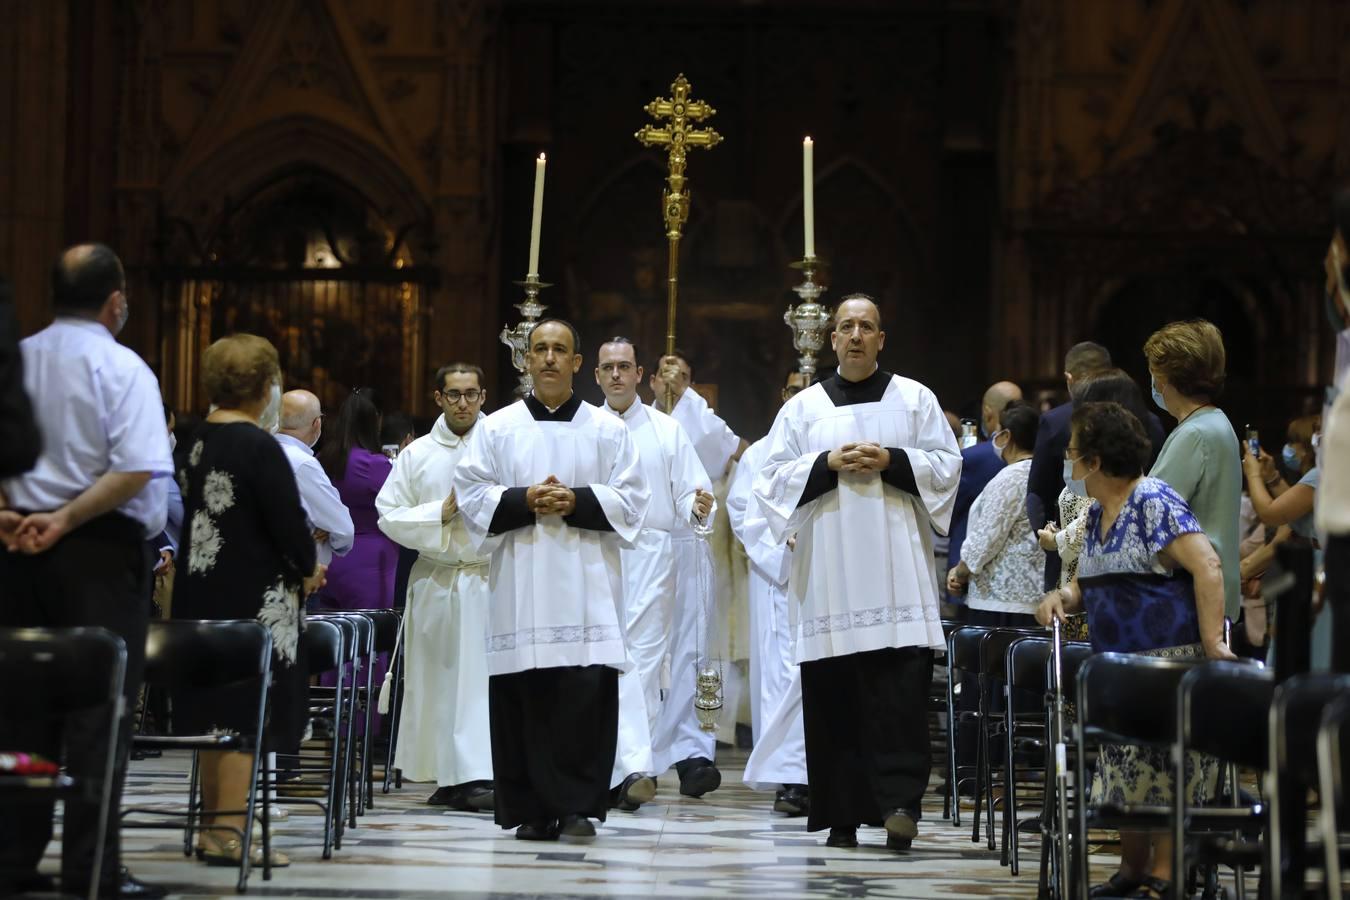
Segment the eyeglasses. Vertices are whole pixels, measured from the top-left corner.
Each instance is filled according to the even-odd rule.
[[[1080,454],[1080,448],[1070,446],[1066,446],[1065,453],[1065,459],[1072,459],[1077,458]],[[1072,452],[1073,456],[1069,456]]]
[[[464,392],[453,390],[443,392],[437,391],[449,404],[458,404],[461,398],[471,404],[478,402],[482,395],[482,390],[472,389]]]

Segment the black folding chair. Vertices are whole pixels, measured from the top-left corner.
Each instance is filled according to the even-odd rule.
[[[1321,806],[1319,817],[1319,829],[1323,846],[1324,864],[1324,880],[1328,900],[1342,900],[1345,893],[1342,878],[1341,832],[1350,812],[1350,793],[1347,789],[1347,767],[1350,763],[1350,697],[1343,697],[1331,703],[1324,712],[1319,730],[1317,750]]]
[[[1317,746],[1324,712],[1329,705],[1350,695],[1350,676],[1325,673],[1296,674],[1276,686],[1270,708],[1269,742],[1270,768],[1267,783],[1269,800],[1268,857],[1263,879],[1275,898],[1302,898],[1313,855],[1306,839],[1307,809],[1307,791],[1319,785]]]
[[[44,733],[72,715],[96,715],[105,711],[108,718],[108,751],[99,773],[0,776],[0,796],[12,803],[28,799],[74,799],[98,803],[98,827],[88,891],[90,900],[98,895],[104,856],[118,744],[117,736],[125,711],[124,689],[128,656],[123,639],[100,627],[58,629],[30,628],[0,629],[0,681],[13,687],[0,693],[0,715],[15,735],[27,730],[23,725]],[[21,751],[25,748],[15,745],[4,750]]]
[[[1004,776],[1005,790],[1003,863],[1009,865],[1011,874],[1019,875],[1019,831],[1027,827],[1039,832],[1044,818],[1044,809],[1024,821],[1018,821],[1018,785],[1035,785],[1033,776],[1040,775],[1042,789],[1054,769],[1054,743],[1051,739],[1050,718],[1053,700],[1050,670],[1055,643],[1051,637],[1022,637],[1009,644],[1006,652],[1005,697],[1008,713],[1005,719]],[[1019,741],[1038,743],[1042,750],[1041,768],[1017,767],[1016,750]],[[1033,695],[1040,701],[1031,709],[1026,699]]]
[[[388,654],[387,671],[392,673],[390,706],[384,724],[387,747],[385,763],[385,781],[387,794],[388,770],[392,763],[396,733],[399,682],[395,656],[401,649],[398,638],[403,613],[390,609],[360,610],[374,625],[373,653],[367,698],[367,757],[363,759],[362,774],[364,785],[365,806],[373,807],[375,754],[369,741],[370,724],[374,719],[373,714],[382,685],[373,678],[379,654]]]
[[[961,677],[967,673],[974,675],[978,673],[980,638],[991,629],[981,626],[960,626],[947,633],[946,667],[947,671],[947,715],[949,738],[948,765],[949,796],[948,800],[953,826],[961,828],[960,803],[960,789],[963,783],[976,778],[977,766],[959,764],[961,722],[978,723],[978,708],[957,711],[957,695],[961,688]],[[978,834],[971,840],[978,841]]]
[[[350,670],[355,650],[354,629],[345,619],[307,615],[303,637],[310,677],[331,673],[336,674],[336,686],[332,688],[310,686],[309,712],[313,726],[326,725],[332,737],[325,748],[319,739],[311,742],[320,746],[318,751],[302,746],[297,754],[278,754],[278,769],[285,769],[299,776],[291,782],[268,781],[278,789],[278,803],[313,805],[324,815],[322,859],[330,859],[334,849],[340,849],[345,773],[342,767],[349,710],[343,687],[345,674]],[[296,793],[309,787],[306,775],[321,775],[324,783],[319,797]]]
[[[244,734],[134,735],[134,747],[163,750],[191,750],[193,755],[187,810],[178,813],[157,808],[133,807],[122,810],[123,828],[155,829],[184,828],[184,851],[190,855],[195,831],[226,830],[238,836],[241,846],[237,891],[245,893],[251,866],[252,827],[261,793],[263,880],[271,879],[270,811],[265,790],[259,791],[271,675],[272,643],[270,630],[255,620],[152,620],[149,625],[146,649],[145,685],[172,692],[177,689],[207,691],[241,685],[256,685],[256,702],[253,733]],[[198,799],[200,751],[246,752],[253,756],[246,809],[204,809]],[[244,815],[244,828],[202,824],[201,819],[209,815]],[[125,818],[136,814],[172,817],[146,821]]]
[[[1185,791],[1174,792],[1173,839],[1173,879],[1187,878],[1191,863],[1211,874],[1220,863],[1233,867],[1235,875],[1237,900],[1245,897],[1244,869],[1248,865],[1259,865],[1261,858],[1260,844],[1244,842],[1244,833],[1258,832],[1265,820],[1264,805],[1241,806],[1238,774],[1240,769],[1268,769],[1268,713],[1275,686],[1273,674],[1257,662],[1210,662],[1186,673],[1179,684],[1176,765],[1173,778],[1182,783],[1186,754],[1194,750],[1217,758],[1224,764],[1218,797],[1227,789],[1229,806],[1191,807]],[[1190,842],[1187,835],[1196,830],[1216,839],[1210,843]],[[1217,893],[1217,879],[1207,886],[1206,896]]]
[[[1178,687],[1183,676],[1202,660],[1198,658],[1165,658],[1119,653],[1101,653],[1090,658],[1080,668],[1077,681],[1079,750],[1076,758],[1074,850],[1079,898],[1087,898],[1089,889],[1087,833],[1090,829],[1167,831],[1174,811],[1172,805],[1127,804],[1119,807],[1104,804],[1088,811],[1089,783],[1086,762],[1088,743],[1107,743],[1171,749],[1176,740]],[[1184,783],[1173,786],[1177,792],[1185,789]]]
[[[1004,628],[989,629],[979,637],[976,674],[979,691],[978,733],[973,840],[978,842],[982,801],[987,811],[986,834],[988,850],[996,850],[994,814],[997,803],[994,797],[993,751],[994,743],[1004,726],[1006,708],[995,700],[1003,696],[1007,649],[1012,643],[1025,637],[1043,635],[1043,628]]]
[[[1080,751],[1067,720],[1066,694],[1076,682],[1078,670],[1094,654],[1090,642],[1063,642],[1060,622],[1053,622],[1052,653],[1046,664],[1047,702],[1051,733],[1047,745],[1047,768],[1053,767],[1054,777],[1045,777],[1042,816],[1042,846],[1038,896],[1066,900],[1070,892],[1071,869],[1069,845],[1071,833],[1069,758]]]

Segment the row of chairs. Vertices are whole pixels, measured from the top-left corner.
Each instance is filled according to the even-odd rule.
[[[400,659],[394,656],[400,617],[394,610],[326,612],[308,617],[303,638],[311,678],[333,673],[334,685],[310,687],[310,720],[327,735],[270,764],[265,753],[273,642],[267,628],[255,621],[157,621],[150,623],[146,649],[145,682],[147,691],[200,690],[248,683],[256,687],[256,727],[251,734],[135,734],[132,747],[144,750],[192,752],[186,809],[131,807],[120,811],[123,828],[182,828],[184,855],[192,855],[198,831],[223,827],[204,823],[204,816],[231,815],[260,823],[264,881],[271,878],[271,815],[274,803],[313,804],[324,817],[323,858],[340,848],[343,835],[374,802],[375,757],[372,740],[378,686],[373,677],[377,655],[388,652],[395,671],[391,709],[397,713]],[[126,650],[121,638],[99,628],[0,630],[0,675],[18,683],[42,685],[43,690],[7,692],[0,696],[0,715],[13,722],[56,721],[78,710],[107,710],[110,734],[123,717]],[[245,810],[204,810],[200,790],[199,753],[206,751],[232,751],[252,754],[252,776]],[[111,751],[102,777],[0,775],[0,795],[97,798],[103,818],[119,813],[108,808],[113,758]],[[237,890],[245,892],[251,868],[252,828],[230,829],[242,844]],[[389,792],[397,718],[393,718],[384,764],[384,792]]]
[[[988,848],[996,850],[995,811],[1001,807],[1002,862],[1018,875],[1019,832],[1042,834],[1040,896],[1087,896],[1089,830],[1171,830],[1173,837],[1173,871],[1189,895],[1198,887],[1206,897],[1219,896],[1219,867],[1233,870],[1237,897],[1245,896],[1244,871],[1260,866],[1265,897],[1300,896],[1310,871],[1320,868],[1327,897],[1341,898],[1342,836],[1349,808],[1344,784],[1350,739],[1350,676],[1300,673],[1277,685],[1273,673],[1254,663],[1221,663],[1109,653],[1093,655],[1089,645],[1067,642],[1039,630],[950,625],[947,629],[949,776],[943,811],[960,827],[959,787],[974,784],[975,806],[972,841],[980,841],[982,811]],[[1089,806],[1087,794],[1091,764],[1102,744],[1129,744],[1169,749],[1175,784],[1184,784],[1186,755],[1194,750],[1221,760],[1220,790],[1210,806],[1192,807],[1183,791],[1175,791],[1171,805]],[[972,766],[958,766],[961,717],[977,723],[977,762]],[[965,672],[975,676],[980,691],[976,711],[961,713],[956,704],[957,686]],[[1242,799],[1240,771],[1260,771],[1267,803]],[[1308,789],[1319,790],[1318,842],[1304,841]],[[1040,810],[1019,820],[1019,790],[1040,788]],[[1062,703],[1076,698],[1075,725],[1063,727]],[[1001,749],[1002,772],[992,764]]]

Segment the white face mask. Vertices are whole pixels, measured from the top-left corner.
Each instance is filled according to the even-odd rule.
[[[1063,479],[1066,486],[1072,493],[1080,497],[1088,497],[1086,486],[1085,479],[1073,479],[1072,474],[1075,461],[1067,459],[1065,459],[1063,465]]]
[[[259,418],[259,426],[270,433],[276,434],[280,427],[281,393],[280,385],[274,382],[271,386],[268,402]]]

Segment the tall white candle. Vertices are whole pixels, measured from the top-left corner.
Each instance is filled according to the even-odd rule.
[[[539,273],[539,254],[541,230],[545,167],[546,163],[545,156],[542,152],[536,161],[532,216],[531,236],[527,277],[537,277]]]
[[[813,141],[808,135],[803,142],[803,201],[804,223],[804,256],[809,259],[815,257],[814,237],[813,148]]]

